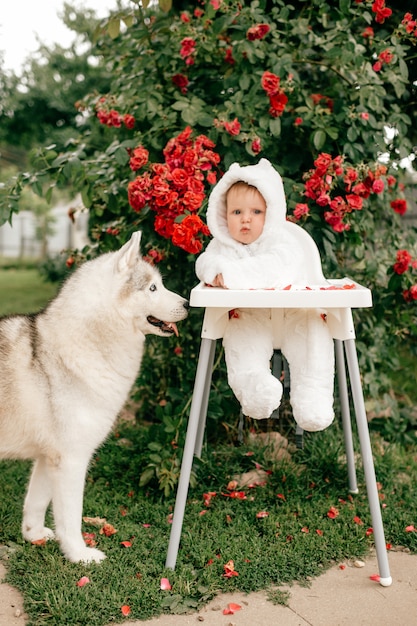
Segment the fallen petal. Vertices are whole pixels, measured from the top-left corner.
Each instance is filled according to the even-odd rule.
[[[226,615],[233,614],[238,611],[241,610],[242,607],[239,605],[235,603],[229,603],[225,609],[223,610],[223,614]]]
[[[160,585],[161,590],[171,590],[172,588],[172,587],[168,579],[166,578],[161,578]]]
[[[117,533],[117,531],[114,527],[114,526],[108,523],[105,523],[102,527],[99,532],[99,534],[103,534],[108,537],[112,536],[113,534]]]
[[[123,547],[128,548],[132,546],[132,543],[129,541],[122,541],[121,544]]]
[[[380,582],[380,575],[376,574],[374,574],[370,576],[370,580],[378,582]]]
[[[121,611],[124,616],[129,616],[131,612],[131,609],[129,605],[124,605],[121,607]]]
[[[81,588],[82,587],[89,583],[90,583],[90,579],[86,576],[82,576],[77,582],[76,585]]]

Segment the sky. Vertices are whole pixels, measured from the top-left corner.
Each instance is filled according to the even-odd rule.
[[[3,54],[3,66],[5,70],[12,70],[18,74],[26,57],[38,49],[38,43],[36,37],[36,33],[46,46],[57,42],[64,47],[72,42],[75,34],[67,28],[59,18],[57,13],[62,13],[64,0],[0,0],[0,50]],[[87,8],[95,10],[98,17],[106,17],[110,9],[115,8],[117,4],[116,0],[71,0],[67,0],[76,7]]]

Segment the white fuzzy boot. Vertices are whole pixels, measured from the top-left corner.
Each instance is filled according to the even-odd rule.
[[[270,362],[273,352],[272,332],[270,314],[269,310],[260,309],[240,310],[235,311],[229,320],[223,339],[229,384],[240,403],[244,414],[255,419],[265,419],[270,417],[273,411],[279,407],[282,395],[282,386],[280,382],[272,373],[270,367]]]
[[[307,431],[316,431],[323,430],[331,424],[334,418],[333,401],[334,375],[334,344],[323,313],[316,309],[307,309],[303,310],[292,310],[286,311],[285,320],[285,330],[282,350],[289,363],[291,380],[290,389],[290,398],[294,418],[301,428]]]

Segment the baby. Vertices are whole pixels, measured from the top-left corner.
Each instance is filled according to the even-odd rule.
[[[265,158],[256,165],[241,167],[235,162],[213,189],[208,203],[207,220],[213,238],[196,262],[196,274],[200,280],[214,287],[233,289],[282,289],[290,284],[309,284],[309,270],[302,248],[286,220],[286,201],[281,177]],[[268,418],[280,404],[282,393],[282,383],[271,373],[270,362],[274,348],[279,346],[289,363],[291,376],[291,401],[294,418],[303,429],[313,431],[326,428],[333,420],[334,351],[332,338],[322,312],[315,309],[284,309],[279,330],[271,325],[271,309],[235,309],[229,313],[229,320],[223,339],[229,384],[240,403],[244,414],[255,419]]]

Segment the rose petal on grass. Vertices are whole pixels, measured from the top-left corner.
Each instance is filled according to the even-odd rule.
[[[123,605],[121,608],[121,610],[122,614],[126,617],[130,615],[131,611],[131,609],[129,605]]]
[[[260,519],[265,518],[269,516],[269,513],[266,511],[261,511],[256,514],[256,518]]]
[[[327,517],[329,517],[330,519],[334,519],[339,516],[339,511],[335,506],[331,506],[327,513]]]
[[[161,590],[171,590],[172,588],[172,587],[168,579],[166,578],[161,578],[160,585]]]
[[[223,577],[230,578],[239,575],[237,571],[235,571],[234,566],[234,562],[233,560],[229,560],[223,567],[224,571]]]
[[[122,541],[121,543],[120,541],[122,547],[128,548],[132,546],[132,545],[131,541]]]
[[[207,492],[209,493],[204,493],[203,496],[204,505],[205,507],[209,507],[212,499],[213,498],[217,495],[216,492]]]
[[[114,527],[114,526],[108,523],[105,523],[102,527],[99,532],[99,534],[103,534],[107,537],[109,537],[117,533],[117,531]]]
[[[81,588],[87,584],[90,583],[90,579],[86,576],[82,576],[77,582],[76,585]]]
[[[373,534],[373,528],[371,527],[367,529],[365,533],[366,536],[369,536]]]
[[[359,516],[354,516],[353,520],[354,522],[355,523],[359,525],[363,525],[363,522]]]
[[[405,528],[405,532],[415,532],[416,530],[414,526],[415,525],[410,525]]]
[[[241,610],[242,607],[238,604],[234,603],[229,603],[225,609],[223,610],[223,614],[226,615],[233,614],[238,611]]]

